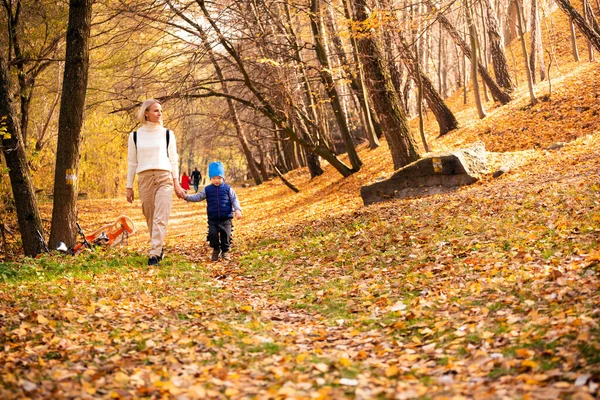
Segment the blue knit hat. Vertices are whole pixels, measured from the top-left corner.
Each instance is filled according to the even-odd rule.
[[[208,167],[209,179],[211,179],[216,176],[219,176],[225,179],[224,166],[220,161],[216,161],[218,162],[214,162],[210,163]]]

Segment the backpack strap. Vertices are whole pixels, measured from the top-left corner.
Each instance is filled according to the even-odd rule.
[[[167,156],[169,159],[168,146],[169,148],[170,136],[170,131],[168,128],[166,131],[166,142]],[[133,134],[133,139],[136,150],[137,152],[137,131],[134,131]]]
[[[168,151],[170,139],[170,130],[168,129],[166,129],[166,139],[167,157],[170,158],[169,155],[169,151]]]

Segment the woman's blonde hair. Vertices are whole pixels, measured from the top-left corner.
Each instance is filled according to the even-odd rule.
[[[157,103],[161,104],[158,100],[154,99],[146,99],[141,105],[137,115],[137,118],[143,125],[146,121],[145,113],[153,104]]]

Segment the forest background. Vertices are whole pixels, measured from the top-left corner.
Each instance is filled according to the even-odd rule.
[[[73,258],[45,254],[35,259],[22,257],[8,172],[2,171],[2,310],[2,397],[341,398],[487,397],[492,398],[593,398],[599,391],[598,191],[598,67],[588,37],[574,31],[566,15],[552,4],[522,4],[524,24],[530,31],[539,15],[539,43],[526,33],[526,47],[518,40],[515,2],[493,5],[506,48],[510,83],[494,96],[486,85],[473,85],[469,60],[440,23],[440,14],[429,4],[369,3],[366,26],[349,22],[364,3],[221,2],[201,12],[191,4],[156,3],[140,6],[94,2],[90,69],[78,175],[78,190],[93,199],[77,202],[77,217],[86,231],[111,221],[122,212],[131,216],[139,227],[128,248],[92,251]],[[208,264],[201,208],[177,202],[169,230],[168,257],[160,269],[145,268],[146,234],[138,204],[129,207],[123,200],[126,144],[138,103],[148,96],[163,100],[166,124],[177,133],[182,170],[219,158],[226,163],[232,182],[257,185],[239,190],[247,218],[236,227],[236,254],[233,263]],[[67,4],[8,2],[3,19],[20,10],[21,55],[8,62],[20,111],[28,162],[44,225],[49,231],[62,72]],[[410,136],[422,136],[416,146],[424,156],[424,138],[432,151],[454,150],[482,140],[488,150],[490,171],[506,171],[499,179],[486,175],[478,184],[447,195],[362,207],[359,188],[396,170],[395,150],[377,127],[389,123],[375,104],[372,79],[361,73],[370,65],[356,40],[378,38],[380,66],[400,99]],[[487,4],[469,4],[477,27],[469,36],[465,3],[436,4],[471,49],[482,48],[481,64],[492,70]],[[431,110],[437,100],[432,87],[455,116],[457,127]],[[276,178],[276,168],[301,191],[296,194]],[[182,28],[188,12],[202,22]],[[419,110],[419,86],[426,101],[429,108]],[[340,92],[337,116],[332,86]],[[16,43],[2,36],[9,52]],[[217,28],[228,28],[223,37],[214,36]],[[361,106],[361,92],[372,95]],[[255,89],[266,101],[260,108]],[[308,149],[322,151],[317,159]],[[524,57],[523,48],[537,57]]]

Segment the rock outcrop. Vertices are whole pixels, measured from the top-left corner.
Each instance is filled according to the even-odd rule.
[[[365,205],[394,199],[430,195],[448,192],[464,185],[472,184],[478,181],[481,175],[487,172],[487,160],[485,147],[483,143],[478,143],[470,147],[449,153],[433,154],[412,163],[396,171],[389,179],[361,187],[361,196]]]

